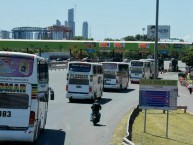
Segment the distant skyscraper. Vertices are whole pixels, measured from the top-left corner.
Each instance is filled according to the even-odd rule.
[[[64,24],[65,27],[68,27],[68,21],[65,21]]]
[[[0,39],[10,39],[10,32],[5,30],[0,30]]]
[[[61,26],[61,22],[58,20],[56,20],[56,24],[57,26]]]
[[[82,31],[82,37],[88,39],[88,24],[85,20],[85,22],[83,22]]]
[[[75,36],[75,28],[74,15],[74,9],[72,8],[73,9],[69,9],[68,12],[68,25],[72,30],[72,34],[74,38]]]

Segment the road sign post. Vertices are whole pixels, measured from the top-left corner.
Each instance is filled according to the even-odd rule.
[[[146,120],[147,116],[146,111],[148,109],[150,109],[167,110],[166,132],[166,138],[168,138],[168,128],[169,114],[169,110],[176,110],[177,108],[177,99],[178,93],[177,80],[153,80],[143,79],[145,80],[140,80],[139,99],[139,108],[141,109],[145,109],[144,126],[144,132],[146,132]]]

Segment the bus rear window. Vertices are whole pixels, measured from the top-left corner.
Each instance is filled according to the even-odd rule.
[[[113,63],[103,63],[103,69],[106,70],[117,70],[117,64]]]
[[[89,64],[85,64],[79,63],[73,64],[74,63],[70,64],[69,65],[69,69],[70,71],[79,72],[90,72],[91,70],[91,65]]]
[[[28,77],[32,74],[33,68],[33,61],[34,63],[33,59],[27,58],[8,57],[0,57],[0,76],[11,77]]]
[[[137,61],[132,61],[131,64],[131,66],[143,66],[143,62]]]
[[[0,93],[0,108],[13,109],[27,109],[29,105],[28,104],[29,100],[29,96],[27,94],[13,93]]]

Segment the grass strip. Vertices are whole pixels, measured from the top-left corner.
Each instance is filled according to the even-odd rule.
[[[133,126],[132,139],[132,140],[135,144],[136,145],[166,145],[164,144],[171,145],[186,145],[193,144],[193,133],[192,135],[193,129],[193,115],[189,113],[184,113],[184,110],[183,110],[177,109],[179,110],[170,110],[169,113],[168,137],[167,139],[166,137],[166,126],[167,114],[164,114],[162,110],[147,110],[147,118],[146,129],[146,133],[144,133],[144,110],[142,111],[136,119]]]
[[[184,113],[184,110],[179,109],[177,110],[169,110],[169,115],[168,138],[166,138],[166,124],[167,114],[164,114],[162,110],[147,110],[146,131],[146,133],[144,133],[144,109],[135,120],[133,126],[132,138],[132,142],[136,145],[189,145],[193,144],[193,114],[189,113]],[[125,137],[126,133],[126,129],[128,121],[128,117],[130,116],[131,111],[129,111],[122,119],[115,129],[111,142],[111,145],[122,145],[123,138]]]

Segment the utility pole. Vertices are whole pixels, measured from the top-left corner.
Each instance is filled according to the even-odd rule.
[[[157,71],[157,59],[158,45],[158,23],[159,9],[159,0],[156,0],[156,32],[155,39],[154,54],[154,59],[155,65],[154,70],[155,68],[154,72],[155,76],[154,74],[154,79],[157,79],[157,75],[155,74],[159,73]]]

